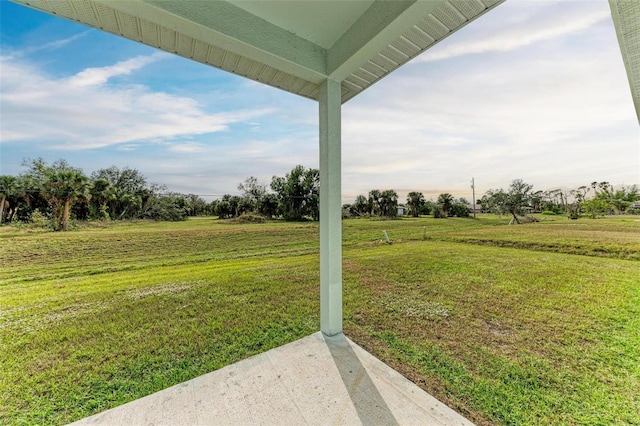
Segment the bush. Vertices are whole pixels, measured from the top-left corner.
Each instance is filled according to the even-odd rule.
[[[104,204],[100,207],[99,214],[99,220],[103,221],[110,220],[110,216],[107,210],[106,204]]]
[[[423,206],[422,205],[419,211],[420,216],[421,215],[430,215],[435,207],[435,205],[434,203],[430,201],[426,201]]]
[[[469,217],[469,212],[470,214],[469,208],[464,204],[460,203],[456,203],[452,205],[450,213],[452,216],[461,217]]]
[[[553,211],[549,210],[545,210],[540,213],[543,215],[555,215],[557,214]]]
[[[433,209],[433,217],[436,218],[446,218],[447,216],[447,215],[443,209],[439,206],[435,205]]]
[[[179,198],[167,196],[154,198],[149,204],[145,210],[141,215],[141,218],[154,220],[157,221],[182,221],[187,219],[188,213],[186,209],[181,204]]]
[[[232,223],[244,224],[249,223],[264,223],[266,222],[266,218],[264,216],[251,213],[246,213],[231,220]]]
[[[37,209],[35,209],[31,214],[29,221],[33,227],[40,228],[53,228],[53,224],[51,220]]]
[[[342,218],[345,219],[349,219],[354,217],[357,213],[353,207],[353,206],[349,204],[345,204],[342,208]]]

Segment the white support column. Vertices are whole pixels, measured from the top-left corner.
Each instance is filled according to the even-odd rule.
[[[320,286],[321,330],[325,335],[332,336],[342,332],[342,222],[341,189],[341,84],[337,81],[328,79],[320,85],[319,104],[320,176]]]

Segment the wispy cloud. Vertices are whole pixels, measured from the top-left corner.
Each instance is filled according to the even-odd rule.
[[[50,42],[46,43],[41,46],[34,47],[28,50],[29,54],[30,53],[40,50],[53,50],[61,48],[73,42],[82,38],[91,32],[91,30],[87,30],[80,33],[74,35],[70,37],[64,39],[54,40]]]
[[[473,31],[467,32],[463,31],[456,35],[456,41],[447,44],[445,49],[437,46],[415,60],[416,63],[433,61],[473,54],[492,52],[505,52],[514,50],[537,43],[548,41],[583,31],[606,19],[612,19],[609,10],[601,4],[590,2],[582,1],[580,2],[566,2],[553,5],[548,2],[540,2],[542,10],[539,14],[541,19],[532,19],[524,20],[516,13],[509,15],[514,9],[506,10],[511,2],[501,6],[492,13],[496,14],[500,13],[504,15],[504,19],[498,22],[495,31],[478,33]],[[522,6],[515,3],[515,8]]]
[[[123,75],[128,75],[135,71],[140,69],[147,65],[162,59],[174,57],[167,52],[157,52],[153,54],[144,56],[139,56],[123,61],[117,63],[111,66],[92,68],[88,68],[67,79],[66,84],[77,87],[97,85],[101,85],[107,82],[110,78]]]
[[[172,143],[168,148],[169,151],[179,153],[198,153],[206,151],[206,145],[201,143],[193,142],[184,142],[180,143]]]
[[[54,51],[82,38],[91,32],[91,30],[87,30],[63,39],[54,40],[38,45],[33,45],[23,49],[17,50],[13,50],[7,46],[3,46],[3,53],[0,57],[8,60],[18,58],[22,58],[28,55],[42,51]]]

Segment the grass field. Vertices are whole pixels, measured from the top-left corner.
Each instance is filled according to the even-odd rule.
[[[478,424],[640,424],[640,217],[572,221],[547,216],[539,223],[506,227],[508,219],[488,216],[474,219],[347,220],[343,224],[345,334],[447,404]],[[310,334],[319,329],[318,225],[314,223],[272,223],[243,225],[205,218],[178,223],[127,223],[88,227],[69,233],[48,233],[5,227],[0,229],[0,424],[63,424],[140,397]],[[383,244],[382,230],[386,230],[394,244]]]

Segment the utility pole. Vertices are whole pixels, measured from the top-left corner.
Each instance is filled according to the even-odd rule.
[[[475,208],[476,204],[475,197],[475,189],[474,178],[472,177],[471,183],[471,187],[473,191],[472,200],[473,204],[472,205],[473,213],[473,217],[476,218],[476,212]]]

